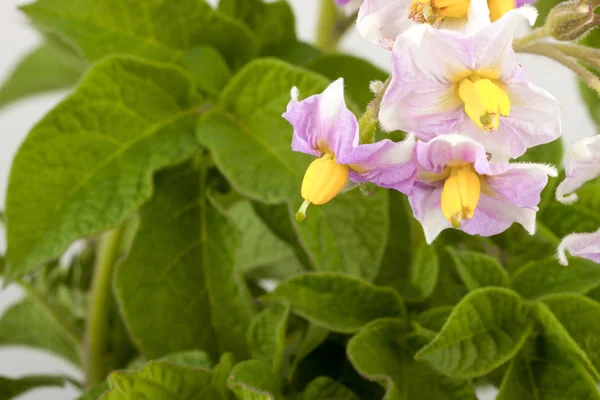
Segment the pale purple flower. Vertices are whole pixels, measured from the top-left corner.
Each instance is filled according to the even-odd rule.
[[[556,192],[556,197],[558,201],[567,204],[577,201],[578,197],[574,192],[582,186],[586,182],[600,176],[600,135],[591,137],[580,140],[573,145],[567,153],[565,160],[565,171],[566,177],[558,186]]]
[[[323,93],[298,101],[298,91],[295,87],[292,91],[292,98],[283,117],[293,125],[294,131],[291,149],[321,158],[313,162],[307,171],[302,188],[303,196],[308,203],[324,204],[340,192],[347,178],[356,183],[371,182],[383,187],[394,189],[404,193],[410,193],[416,174],[416,169],[412,157],[415,142],[414,137],[410,136],[402,142],[397,143],[387,139],[371,144],[359,144],[359,127],[357,119],[345,104],[343,79],[337,79]],[[314,181],[318,181],[318,185],[313,185]]]
[[[424,18],[422,13],[417,16],[411,6],[416,3],[411,0],[365,0],[360,8],[357,21],[357,28],[362,37],[386,49],[392,49],[396,37],[408,29],[423,22],[419,22],[419,17]],[[434,28],[458,30],[467,32],[489,23],[489,10],[486,1],[477,1],[457,0],[457,2],[465,1],[468,8],[467,14],[463,17],[458,18],[446,17],[440,17],[433,24]]]
[[[412,132],[420,139],[426,141],[440,135],[459,132],[479,142],[491,153],[493,162],[504,162],[522,155],[528,148],[553,141],[561,135],[560,106],[553,96],[528,82],[526,71],[517,61],[512,45],[514,31],[522,21],[534,22],[538,12],[528,5],[508,12],[498,21],[469,34],[446,30],[438,30],[426,25],[415,26],[398,37],[395,43],[393,54],[393,79],[383,99],[380,115],[380,122],[385,130],[403,130]]]
[[[575,233],[568,235],[562,239],[558,247],[557,254],[559,261],[562,265],[568,265],[568,260],[565,252],[569,253],[573,256],[584,258],[600,264],[600,228],[598,231],[590,233]]]
[[[532,235],[535,231],[535,222],[541,192],[546,185],[549,176],[556,176],[556,169],[542,164],[525,163],[503,164],[489,164],[485,150],[482,145],[465,136],[454,134],[450,134],[437,137],[429,142],[418,142],[416,148],[418,171],[412,194],[408,197],[416,219],[422,224],[427,242],[431,243],[443,230],[454,227],[472,235],[490,236],[503,232],[515,222],[519,223]]]

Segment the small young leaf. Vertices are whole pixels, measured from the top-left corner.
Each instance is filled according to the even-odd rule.
[[[29,272],[43,262],[62,253],[75,240],[113,227],[131,215],[132,211],[148,199],[152,190],[150,175],[158,169],[183,161],[199,148],[194,136],[194,127],[199,100],[188,77],[177,69],[132,59],[115,57],[105,59],[95,64],[75,92],[48,114],[33,129],[18,151],[12,167],[7,196],[7,239],[8,243],[6,277],[10,280]]]
[[[310,321],[336,332],[349,333],[356,332],[369,322],[378,318],[389,317],[404,317],[405,313],[401,298],[392,289],[375,286],[364,281],[341,274],[329,273],[308,273],[290,279],[281,283],[274,292],[262,297],[267,301],[277,301],[290,304],[292,310]]]
[[[597,333],[600,332],[600,303],[578,294],[556,294],[544,297],[542,301],[549,307],[551,311],[572,338],[589,358],[595,366],[596,370],[600,370],[600,340]]]
[[[289,376],[293,376],[298,366],[302,361],[307,356],[325,342],[329,334],[328,330],[320,326],[313,323],[307,322],[305,331],[301,341],[293,355],[294,357]]]
[[[182,366],[163,361],[155,361],[147,364],[140,370],[133,372],[113,372],[108,379],[111,388],[101,399],[106,400],[128,400],[142,398],[157,400],[170,400],[174,399],[189,400],[202,400],[201,393],[210,387],[212,376],[211,371],[203,369]]]
[[[57,387],[61,387],[65,385],[66,379],[62,377],[48,376],[39,375],[41,376],[28,376],[20,378],[10,378],[0,377],[0,399],[9,400],[17,397],[33,389],[52,386]]]
[[[375,96],[370,90],[370,83],[375,80],[384,81],[388,78],[390,74],[376,67],[367,61],[353,56],[342,54],[325,54],[315,60],[306,67],[312,70],[322,74],[332,80],[335,80],[341,77],[344,78],[345,87],[346,91],[357,104],[361,110],[365,109]]]
[[[423,344],[423,340],[418,337],[407,337],[403,321],[394,319],[381,319],[372,322],[364,328],[349,341],[347,350],[350,361],[361,374],[372,380],[378,381],[385,380],[388,384],[388,393],[384,399],[391,400],[434,399],[439,400],[476,400],[473,389],[467,382],[446,377],[438,373],[425,363],[415,361],[413,357],[415,348]]]
[[[232,77],[231,70],[219,52],[210,46],[198,46],[187,51],[186,53],[190,71],[195,79],[197,88],[203,92],[217,97]]]
[[[225,351],[233,352],[240,360],[249,355],[245,337],[251,316],[251,308],[245,296],[245,289],[236,268],[235,252],[237,241],[236,227],[204,196],[202,184],[202,172],[197,168],[187,164],[163,171],[156,175],[154,197],[140,210],[140,221],[138,231],[128,256],[117,269],[115,280],[116,293],[124,316],[132,336],[142,352],[149,358],[156,358],[168,353],[197,348],[208,352],[214,357]]]
[[[484,288],[472,291],[456,306],[440,333],[426,346],[417,353],[416,359],[429,361],[436,369],[448,376],[459,378],[468,379],[486,374],[510,359],[516,354],[531,332],[532,325],[528,308],[516,292],[501,288]]]
[[[6,310],[0,320],[0,346],[9,346],[22,345],[49,351],[63,357],[77,366],[81,365],[81,360],[79,339],[73,336],[69,328],[61,321],[57,320],[56,315],[39,302],[31,298],[28,298]]]
[[[262,362],[263,364],[272,366],[272,371],[275,375],[279,375],[282,366],[286,341],[286,337],[287,319],[289,311],[288,306],[277,304],[264,310],[253,319],[249,329],[247,337],[253,358]]]
[[[279,379],[271,373],[270,368],[256,360],[242,361],[234,367],[228,380],[228,386],[237,396],[239,400],[277,400],[281,399],[281,389]]]
[[[306,400],[360,400],[360,398],[349,389],[343,385],[328,377],[319,377],[312,381],[303,392],[301,399]]]
[[[337,196],[335,200],[322,206],[312,208],[308,212],[308,218],[302,222],[294,222],[298,237],[306,250],[313,264],[315,271],[340,272],[370,281],[374,280],[378,273],[387,239],[389,222],[388,217],[387,194],[384,190],[378,189],[370,196],[365,196],[356,189]],[[292,203],[290,211],[291,215],[295,214],[300,205],[299,200]]]
[[[48,36],[44,43],[24,57],[2,84],[0,88],[0,108],[12,102],[28,96],[51,91],[70,88],[75,85],[82,75],[88,64],[57,38]]]
[[[510,279],[507,273],[500,264],[497,259],[488,255],[471,251],[461,251],[448,247],[446,249],[454,261],[458,272],[463,281],[470,290],[486,287],[510,287]]]
[[[290,145],[292,138],[292,127],[281,115],[290,99],[290,91],[293,86],[298,87],[302,97],[306,97],[324,90],[328,81],[320,76],[273,59],[264,59],[252,62],[237,74],[226,87],[221,97],[224,108],[229,114],[222,112],[213,112],[200,119],[197,129],[198,140],[211,151],[215,163],[235,189],[246,196],[270,204],[274,204],[299,197],[301,180],[312,157],[301,153],[292,151]]]
[[[584,294],[595,288],[600,286],[600,269],[596,263],[580,258],[576,258],[570,259],[568,269],[559,264],[555,255],[544,260],[531,262],[525,265],[515,272],[513,279],[513,288],[523,296],[529,298],[533,298],[549,294],[565,292],[578,293]]]
[[[93,0],[40,0],[20,7],[33,21],[45,27],[56,31],[77,45],[91,62],[112,54],[130,54],[161,62],[170,62],[184,67],[187,63],[185,50],[202,45],[210,45],[222,53],[232,67],[239,67],[255,55],[257,51],[256,39],[250,30],[241,23],[213,9],[203,0],[181,0],[174,2],[166,0],[153,1],[149,0],[106,0],[100,5]],[[131,23],[142,18],[143,23]]]

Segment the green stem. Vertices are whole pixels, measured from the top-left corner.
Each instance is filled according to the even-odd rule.
[[[539,39],[543,38],[547,36],[543,28],[537,28],[527,35],[517,39],[513,39],[513,47],[515,51],[519,51],[527,46],[533,42]]]
[[[106,349],[108,330],[108,316],[111,305],[111,288],[114,266],[121,252],[123,239],[126,228],[126,223],[114,230],[104,233],[100,239],[98,246],[97,259],[94,270],[86,330],[85,356],[84,360],[86,387],[90,387],[103,381],[110,372],[106,363]]]
[[[375,97],[368,106],[365,112],[359,120],[359,130],[360,134],[359,139],[359,143],[363,144],[368,143],[373,143],[375,138],[374,136],[378,121],[380,108],[384,95],[391,81],[392,77],[390,76],[382,86]]]
[[[578,75],[589,87],[600,95],[600,78],[583,66],[577,62],[577,60],[570,57],[555,48],[550,43],[538,42],[521,49],[520,51],[533,54],[543,55],[553,59],[570,69]]]
[[[316,46],[325,52],[331,52],[336,49],[339,38],[336,39],[334,33],[338,19],[338,12],[337,7],[333,0],[320,0],[320,11],[317,29]]]

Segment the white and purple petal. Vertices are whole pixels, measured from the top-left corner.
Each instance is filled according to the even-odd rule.
[[[565,163],[565,170],[566,178],[558,186],[556,192],[556,197],[558,201],[568,204],[576,201],[578,197],[574,192],[588,181],[600,176],[600,135],[591,137],[580,140],[573,145],[569,150],[566,156]]]
[[[557,250],[557,254],[559,261],[562,265],[568,265],[567,252],[573,256],[584,258],[600,264],[600,229],[599,231],[588,233],[573,233],[563,238],[560,243]]]
[[[417,159],[420,166],[429,172],[436,174],[442,174],[447,166],[454,166],[463,164],[473,164],[475,170],[480,174],[488,174],[490,169],[485,150],[483,146],[470,138],[459,134],[448,134],[450,135],[439,136],[428,142],[418,142],[416,147]]]
[[[344,98],[344,83],[342,78],[334,82],[321,94],[315,95],[298,102],[298,92],[295,87],[292,91],[292,97],[283,116],[294,128],[292,143],[292,150],[318,156],[327,153],[338,157],[348,153],[352,150],[354,141],[358,139],[358,121],[352,112],[347,108]]]
[[[409,136],[403,142],[394,142],[388,139],[371,144],[365,144],[359,145],[356,143],[351,153],[339,158],[338,162],[350,166],[350,179],[356,182],[371,182],[376,184],[381,187],[394,189],[406,194],[410,193],[412,189],[416,175],[416,166],[413,159],[415,144],[415,140],[413,136]]]
[[[391,49],[397,36],[409,28],[416,25],[414,21],[408,18],[409,10],[412,0],[365,0],[359,10],[357,22],[357,29],[362,37],[371,42],[387,49]]]

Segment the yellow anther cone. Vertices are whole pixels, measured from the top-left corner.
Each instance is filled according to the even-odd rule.
[[[461,221],[467,219],[471,219],[473,216],[480,198],[481,190],[481,184],[479,178],[471,165],[466,166],[456,167],[451,168],[450,175],[445,182],[441,197],[441,205],[442,211],[447,220],[452,223],[454,228],[460,227]]]
[[[516,4],[515,0],[488,0],[488,5],[490,12],[490,17],[492,22],[496,21],[501,17],[507,12],[515,8]]]
[[[461,18],[467,16],[468,11],[470,3],[470,0],[432,0],[431,3],[432,8],[434,9],[438,16],[446,17]]]
[[[323,157],[315,160],[311,163],[306,172],[302,183],[301,194],[305,201],[295,218],[302,221],[305,217],[306,210],[309,204],[322,205],[330,201],[341,192],[349,177],[349,169],[347,165],[338,164],[331,156],[327,155]]]
[[[507,93],[499,85],[488,79],[483,79],[475,76],[461,80],[458,86],[458,92],[459,96],[465,105],[465,112],[479,127],[488,131],[493,131],[499,128],[499,116],[509,116],[510,112],[510,102]]]

